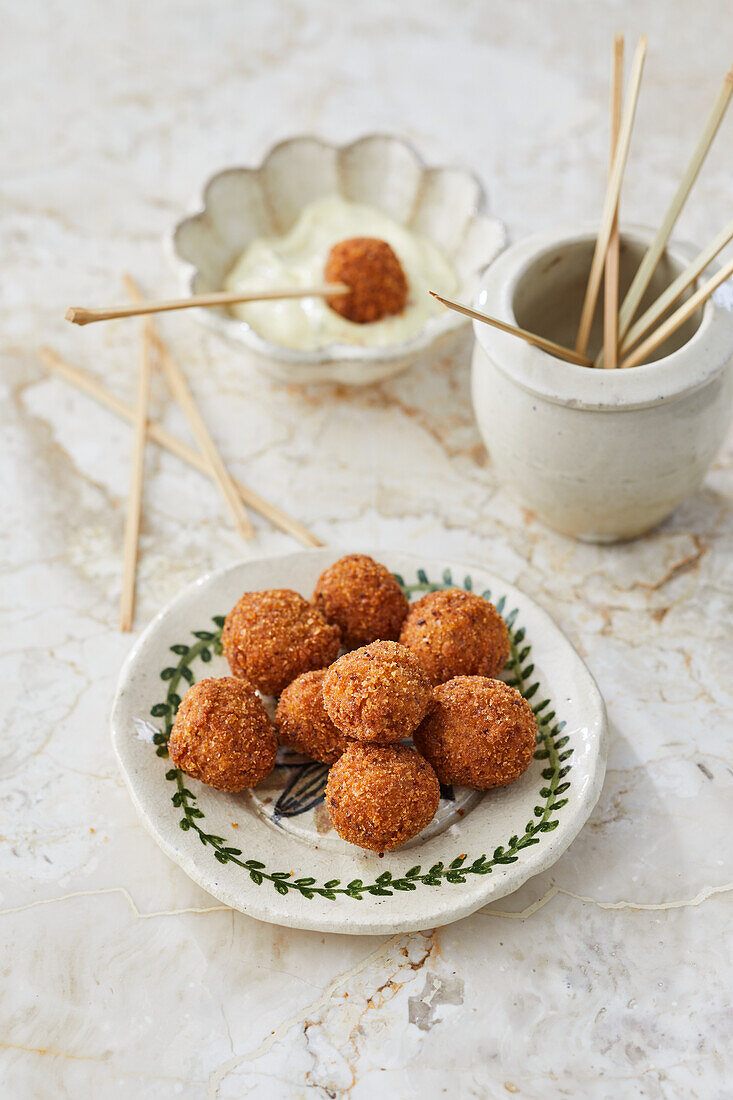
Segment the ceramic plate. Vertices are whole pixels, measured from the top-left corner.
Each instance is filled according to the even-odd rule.
[[[229,674],[219,643],[224,616],[244,591],[288,586],[309,597],[320,573],[344,552],[325,549],[245,563],[206,576],[182,592],[149,626],[135,646],[122,671],[112,715],[112,740],[134,803],[158,844],[196,882],[221,901],[258,919],[298,928],[356,934],[389,933],[427,928],[451,922],[512,891],[557,860],[586,821],[600,793],[606,761],[606,720],[603,702],[592,677],[564,635],[532,600],[502,579],[479,567],[382,551],[372,554],[392,570],[410,599],[453,584],[493,600],[509,626],[513,649],[503,677],[519,688],[532,705],[538,720],[538,743],[534,761],[522,778],[511,786],[480,794],[460,788],[443,788],[438,815],[424,832],[396,851],[380,856],[343,842],[331,828],[322,798],[328,769],[281,748],[273,775],[252,791],[232,795],[206,787],[171,766],[165,742],[178,704],[187,687],[200,678]]]

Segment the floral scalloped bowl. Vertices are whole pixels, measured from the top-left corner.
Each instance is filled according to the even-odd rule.
[[[192,294],[219,291],[234,262],[255,238],[287,234],[305,205],[332,194],[374,206],[398,222],[429,238],[446,256],[458,274],[461,298],[473,301],[482,273],[506,243],[504,225],[486,213],[486,197],[480,182],[470,171],[454,168],[427,168],[410,144],[392,135],[370,135],[340,148],[308,135],[276,144],[258,168],[235,167],[216,173],[205,186],[199,211],[177,224],[170,240],[174,256],[182,270],[185,291]],[[261,337],[252,327],[222,308],[194,311],[199,320],[247,348],[255,364],[281,382],[298,383],[326,381],[360,385],[377,381],[405,369],[422,353],[467,322],[450,310],[431,317],[412,339],[384,347],[366,347],[342,343],[311,350],[290,349]]]
[[[322,798],[328,769],[281,748],[272,776],[252,790],[234,794],[208,788],[170,765],[167,743],[175,712],[188,685],[203,677],[229,674],[220,646],[223,617],[243,591],[286,586],[309,596],[320,573],[341,554],[330,548],[241,564],[207,576],[185,590],[148,626],[123,667],[112,715],[112,740],[132,798],[156,842],[192,879],[224,903],[262,920],[299,928],[355,934],[388,933],[432,927],[453,921],[512,891],[556,861],[582,827],[597,801],[605,773],[607,732],[604,705],[594,681],[577,653],[547,615],[519,590],[481,568],[387,552],[377,554],[393,572],[410,598],[455,584],[493,598],[510,631],[511,654],[503,675],[529,699],[539,723],[537,750],[528,771],[510,787],[483,792],[443,787],[437,816],[418,837],[382,857],[342,841],[332,829]]]

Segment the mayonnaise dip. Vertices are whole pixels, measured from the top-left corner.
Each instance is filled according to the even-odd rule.
[[[430,288],[446,295],[454,294],[459,284],[456,274],[439,249],[427,238],[410,230],[372,206],[350,202],[336,195],[313,202],[304,207],[294,227],[283,237],[259,238],[253,241],[234,264],[223,285],[229,291],[319,285],[324,282],[324,268],[330,249],[336,242],[355,237],[376,237],[389,243],[401,262],[409,287],[407,305],[401,313],[368,324],[356,324],[339,315],[321,298],[306,298],[238,304],[230,307],[233,315],[247,322],[258,334],[274,343],[295,349],[312,350],[334,343],[381,346],[402,342],[414,336],[431,316],[441,313],[445,308],[428,294]]]

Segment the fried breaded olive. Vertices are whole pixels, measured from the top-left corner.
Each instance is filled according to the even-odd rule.
[[[436,774],[430,765],[411,747],[398,745],[382,746],[352,743],[330,770],[325,797],[327,810],[336,832],[345,840],[364,848],[379,852],[395,849],[426,827],[434,816],[439,804],[440,788]]]
[[[408,609],[408,601],[397,581],[385,566],[366,555],[352,554],[341,558],[322,573],[315,587],[313,602],[321,610],[328,621],[336,624],[340,628],[342,644],[348,648],[366,645],[377,640],[397,640]]]
[[[231,677],[210,678],[199,681],[189,689],[179,706],[168,744],[169,755],[175,766],[191,776],[209,785],[223,790],[238,791],[255,786],[273,770],[277,751],[277,741],[274,728],[255,689],[245,681]]]
[[[222,635],[223,648],[233,674],[248,680],[265,695],[277,695],[301,673],[329,665],[337,657],[340,641],[339,627],[327,622],[321,612],[295,591],[287,589],[275,589],[244,594],[227,616]]]
[[[275,722],[280,743],[291,747],[306,756],[325,764],[332,765],[342,754],[351,742],[336,727],[326,713],[323,698],[323,682],[327,669],[322,669],[305,673],[296,678],[283,692],[279,700],[275,717]]]
[[[439,684],[457,676],[496,676],[503,668],[509,655],[510,645],[507,627],[498,611],[488,600],[473,593],[454,588],[427,593],[410,607],[398,640],[411,651],[434,684]]]
[[[511,784],[524,773],[532,761],[536,747],[537,726],[531,706],[517,690],[500,681],[482,677],[460,676],[436,688],[434,709],[414,734],[414,746],[432,765],[442,783],[461,785],[478,791]]]
[[[351,292],[327,297],[326,301],[332,309],[350,321],[361,324],[377,321],[384,317],[402,312],[407,301],[408,285],[402,265],[390,245],[381,239],[364,237],[347,239],[336,243],[330,251],[325,268],[326,282],[347,284]]]
[[[432,699],[431,684],[412,654],[394,641],[379,641],[341,656],[328,670],[324,679],[323,690],[325,709],[332,722],[348,737],[362,741],[385,744],[397,742],[410,735],[427,713]]]

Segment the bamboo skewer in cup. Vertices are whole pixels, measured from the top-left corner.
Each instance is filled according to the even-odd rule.
[[[619,222],[619,203],[617,199],[609,240],[605,266],[604,283],[604,339],[605,365],[609,370],[617,367],[618,341],[618,290],[620,247]],[[610,143],[609,174],[612,170],[621,120],[623,85],[624,36],[615,36],[612,54],[610,109]]]
[[[251,538],[254,533],[241,499],[234,486],[231,478],[205,425],[182,373],[159,334],[153,329],[151,324],[151,330],[157,351],[171,391],[185,414],[198,444],[209,465],[235,523],[236,528],[245,539]],[[130,276],[126,274],[125,283],[129,293],[137,301],[143,300],[140,290]]]
[[[638,320],[630,328],[621,342],[620,352],[625,353],[631,350],[685,291],[701,274],[708,265],[733,238],[733,220],[731,220],[706,248],[700,251],[696,257],[652,304]]]
[[[516,336],[530,344],[555,356],[577,365],[584,366],[592,366],[592,361],[585,356],[541,336],[487,315],[447,298],[443,297],[435,292],[430,291],[431,295],[450,309],[469,317],[487,324],[509,334]]]
[[[702,133],[662,222],[644,256],[625,296],[620,310],[618,326],[619,340],[623,343],[623,339],[630,327],[645,291],[666,247],[675,224],[712,144],[733,95],[733,66],[724,79]],[[602,352],[596,360],[596,366],[603,365]]]
[[[600,227],[592,260],[579,326],[575,349],[577,353],[584,355],[587,347],[605,263],[605,259],[629,150],[631,136],[638,99],[646,51],[646,37],[642,35],[637,46],[632,65],[628,91],[621,121],[615,153],[607,187]]]
[[[134,437],[130,487],[124,537],[122,589],[120,607],[120,631],[129,632],[132,628],[135,604],[136,574],[141,519],[145,444],[146,440],[150,389],[152,338],[150,322],[143,325],[137,399],[134,416]]]
[[[135,424],[135,408],[119,399],[88,373],[69,363],[50,348],[42,347],[39,354],[42,362],[46,369],[89,396],[123,419]],[[232,478],[236,489],[244,502],[281,530],[292,536],[305,546],[318,547],[325,544],[301,524],[252,490]],[[206,458],[155,421],[149,421],[147,427],[148,438],[210,478],[215,477]]]
[[[624,359],[620,363],[621,368],[633,367],[639,365],[685,322],[697,309],[707,301],[721,284],[733,275],[733,259],[731,259],[694,294],[655,330]]]
[[[218,292],[191,296],[187,298],[161,301],[143,302],[139,304],[105,308],[88,309],[81,307],[68,307],[65,314],[65,319],[77,325],[84,325],[100,321],[125,318],[198,307],[212,307],[257,301],[278,300],[317,296],[322,297],[338,296],[349,292],[350,288],[342,283],[329,283],[322,285],[293,288],[275,288],[267,290],[243,292],[239,291]]]

